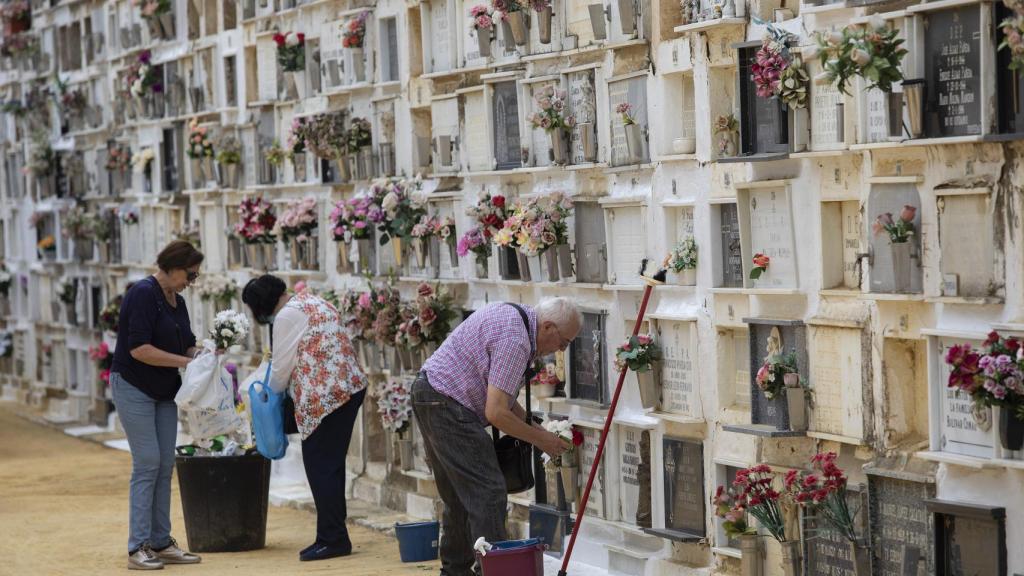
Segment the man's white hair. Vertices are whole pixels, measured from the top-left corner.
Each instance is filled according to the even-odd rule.
[[[574,301],[568,298],[562,297],[543,299],[535,309],[536,314],[538,318],[538,324],[549,321],[560,327],[568,327],[573,325],[578,326],[582,326],[582,315],[578,307]]]

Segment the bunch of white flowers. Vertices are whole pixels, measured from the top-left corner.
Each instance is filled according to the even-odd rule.
[[[250,330],[250,323],[248,319],[244,314],[231,310],[224,310],[217,313],[214,320],[214,325],[210,332],[210,336],[215,344],[217,349],[225,349],[239,343],[246,338]]]
[[[381,388],[378,400],[378,412],[381,416],[384,427],[402,437],[408,429],[412,414],[411,393],[409,383],[399,379],[385,381]]]
[[[227,301],[236,296],[238,288],[237,283],[229,277],[222,275],[206,275],[199,278],[195,285],[200,298],[204,300]]]
[[[547,420],[542,425],[544,429],[556,435],[561,439],[569,443],[570,447],[559,457],[551,458],[546,454],[542,455],[542,460],[546,463],[550,460],[556,467],[576,465],[576,450],[583,442],[583,436],[581,432],[575,429],[569,420]]]

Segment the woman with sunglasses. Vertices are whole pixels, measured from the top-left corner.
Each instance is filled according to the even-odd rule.
[[[264,275],[250,281],[242,291],[242,301],[250,307],[256,322],[271,325],[272,361],[270,388],[279,393],[287,389],[295,407],[295,421],[300,434],[303,462],[317,512],[316,540],[298,554],[300,561],[313,561],[349,555],[353,549],[346,526],[346,457],[356,418],[365,395],[366,379],[358,365],[350,337],[334,306],[308,290],[289,295],[283,280],[271,275]]]
[[[192,564],[200,562],[200,557],[182,550],[171,536],[170,509],[172,472],[174,465],[177,430],[177,409],[174,398],[181,385],[180,370],[199,354],[184,298],[179,294],[195,280],[205,256],[186,241],[174,241],[167,245],[157,257],[158,272],[133,284],[125,294],[120,310],[117,340],[110,377],[113,400],[128,441],[132,458],[128,552],[128,568],[138,570],[159,570],[166,564]]]

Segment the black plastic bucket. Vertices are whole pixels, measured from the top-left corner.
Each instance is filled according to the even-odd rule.
[[[265,544],[271,462],[255,452],[251,455],[222,457],[196,456],[176,456],[176,464],[189,550],[195,552],[235,552],[262,549]]]

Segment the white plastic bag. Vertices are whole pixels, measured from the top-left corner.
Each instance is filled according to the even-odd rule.
[[[234,394],[232,377],[223,364],[223,357],[217,355],[209,347],[186,367],[182,385],[175,398],[175,402],[186,414],[190,434],[198,443],[222,434],[233,433],[242,427],[243,423],[234,406]]]

